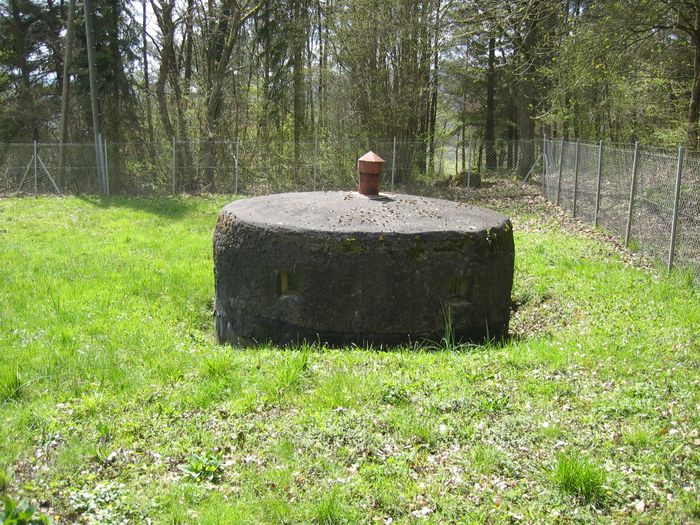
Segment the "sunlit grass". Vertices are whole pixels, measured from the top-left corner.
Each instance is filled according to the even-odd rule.
[[[605,485],[606,481],[606,474],[604,469],[590,460],[577,454],[569,453],[558,456],[554,474],[554,478],[560,490],[565,493],[579,498],[586,503],[604,503],[606,499]]]
[[[548,208],[510,203],[502,209],[513,218],[516,246],[512,340],[466,349],[448,340],[427,348],[375,349],[306,347],[282,351],[273,347],[237,348],[215,344],[212,315],[213,280],[211,238],[218,211],[227,197],[164,199],[0,199],[0,474],[0,490],[18,498],[50,502],[56,523],[90,522],[107,513],[112,521],[168,523],[510,523],[520,518],[532,522],[694,522],[698,508],[688,488],[697,484],[700,383],[700,303],[694,282],[685,275],[646,271],[626,265],[611,247],[587,236],[567,232]],[[190,464],[193,457],[218,458],[217,475],[195,483],[177,466]],[[644,499],[644,519],[633,509]]]

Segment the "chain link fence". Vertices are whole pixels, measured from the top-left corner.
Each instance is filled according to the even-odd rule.
[[[94,194],[98,192],[98,181],[96,175],[96,158],[94,146],[82,144],[6,144],[0,145],[0,194],[26,193],[37,194]]]
[[[421,194],[436,194],[446,186],[480,187],[482,178],[511,176],[521,180],[535,180],[541,157],[542,141],[501,141],[440,145],[431,153],[427,142],[384,140],[269,142],[248,140],[217,142],[104,143],[104,174],[107,181],[103,194],[135,196],[211,193],[257,195],[288,191],[347,190],[357,187],[356,160],[371,149],[385,160],[382,188],[387,191]],[[94,144],[38,144],[0,144],[0,194],[26,193],[33,194],[96,194],[102,192]]]
[[[681,182],[678,193],[678,217],[676,233],[678,239],[675,245],[675,258],[682,263],[687,263],[695,268],[700,270],[700,158],[685,158]]]
[[[515,197],[533,190],[521,184],[505,184],[505,180],[540,182],[542,193],[552,202],[625,240],[625,244],[653,255],[671,267],[673,263],[700,268],[700,158],[679,152],[626,144],[590,143],[563,140],[473,141],[437,146],[431,156],[427,142],[384,140],[278,142],[247,141],[212,142],[104,143],[104,171],[107,179],[106,192],[111,195],[146,196],[211,193],[257,195],[289,191],[353,190],[357,188],[356,159],[371,149],[385,160],[382,189],[388,191],[468,199],[472,190],[492,187],[502,196]],[[99,194],[98,165],[94,144],[35,144],[0,144],[0,194]]]
[[[677,152],[655,148],[642,148],[638,145],[592,144],[561,140],[544,140],[544,158],[543,191],[547,199],[569,211],[573,216],[583,218],[623,239],[626,246],[643,251],[664,262],[670,270],[674,263],[689,267],[700,268],[700,159],[686,157],[683,147]]]

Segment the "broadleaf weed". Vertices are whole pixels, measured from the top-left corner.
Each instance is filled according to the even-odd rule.
[[[222,475],[223,470],[223,466],[219,456],[210,452],[206,452],[201,455],[193,454],[189,459],[188,464],[179,465],[179,469],[187,475],[192,480],[196,482],[205,482],[203,481],[215,482],[219,481]]]

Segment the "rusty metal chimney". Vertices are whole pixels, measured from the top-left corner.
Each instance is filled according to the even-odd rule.
[[[384,160],[373,152],[370,151],[358,159],[357,165],[357,169],[359,176],[359,186],[358,190],[360,194],[371,196],[378,195],[379,193],[381,174],[383,170]]]

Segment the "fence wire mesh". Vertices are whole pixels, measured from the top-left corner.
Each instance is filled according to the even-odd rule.
[[[104,164],[109,194],[135,196],[208,193],[257,195],[289,191],[353,190],[357,187],[356,159],[370,149],[385,159],[382,191],[464,198],[477,193],[484,187],[497,186],[501,196],[515,197],[533,190],[522,182],[540,183],[543,196],[578,217],[602,227],[636,247],[667,263],[673,254],[675,263],[700,269],[700,157],[685,157],[678,202],[674,201],[678,153],[657,148],[639,148],[635,164],[635,146],[627,144],[596,144],[564,140],[466,141],[436,145],[432,152],[426,142],[369,139],[344,141],[269,142],[252,140],[209,142],[104,143]],[[99,194],[97,155],[93,144],[0,144],[0,194]],[[676,211],[675,250],[670,254],[674,206]],[[506,179],[521,183],[505,184]]]
[[[97,194],[96,161],[95,151],[93,145],[77,144],[38,144],[10,144],[0,145],[0,192],[5,194],[21,192],[36,194]]]
[[[575,198],[572,204],[572,214],[576,217],[582,217],[593,223],[595,218],[597,187],[597,183],[598,179],[597,174],[599,151],[598,145],[579,143],[578,175],[576,178],[576,183]]]
[[[168,193],[171,189],[171,179],[169,158],[171,154],[171,149],[168,144],[158,143],[106,143],[105,151],[106,171],[110,194],[121,195],[159,195]],[[95,191],[97,191],[97,185],[95,181]]]
[[[625,236],[632,176],[631,175],[634,157],[634,150],[629,148],[615,147],[604,147],[602,157],[602,169],[600,191],[600,206],[598,216],[598,224],[622,238]]]
[[[7,193],[9,191],[24,191],[37,193],[38,188],[34,183],[35,179],[34,174],[34,152],[33,145],[29,146],[24,144],[8,144],[3,147],[0,153],[1,166],[0,173],[0,189]]]
[[[673,215],[675,176],[677,161],[672,156],[646,152],[640,152],[635,197],[633,201],[630,235],[631,242],[636,242],[638,247],[664,261],[668,260]]]
[[[431,194],[446,185],[479,186],[481,178],[511,176],[522,180],[535,178],[540,161],[542,141],[504,141],[438,145],[431,152],[427,142],[392,140],[269,142],[250,140],[211,142],[104,143],[104,168],[109,194],[134,196],[213,193],[255,195],[292,191],[353,189],[357,186],[356,159],[370,149],[385,159],[383,186],[384,191]],[[94,194],[100,192],[97,157],[94,144],[0,144],[0,193],[75,194]]]
[[[686,264],[695,268],[700,268],[700,159],[686,157],[681,181],[678,211],[677,236],[675,247],[675,256],[677,261],[682,264]]]
[[[679,153],[658,148],[638,148],[635,163],[635,145],[593,144],[556,140],[544,140],[545,160],[542,187],[545,198],[578,216],[604,228],[625,241],[631,248],[640,250],[669,265],[672,258],[678,265],[700,268],[700,159],[686,157],[683,164],[679,200],[675,203],[675,190]],[[671,256],[671,241],[674,216],[674,204],[677,204],[675,247]]]

